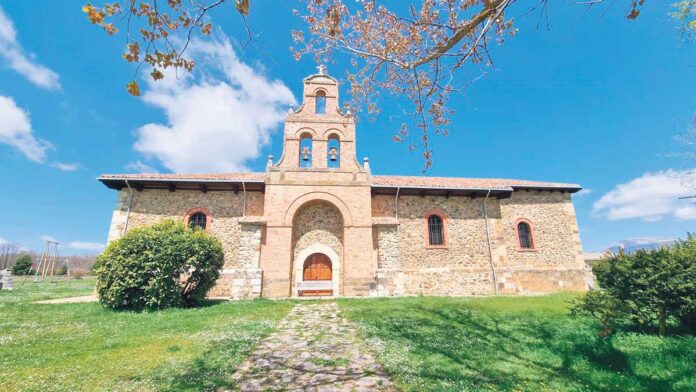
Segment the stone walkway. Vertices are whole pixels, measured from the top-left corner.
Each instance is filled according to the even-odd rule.
[[[324,303],[298,304],[291,311],[278,325],[278,330],[260,342],[254,353],[239,366],[233,377],[241,391],[273,391],[277,390],[296,391],[392,391],[396,390],[372,355],[368,354],[357,340],[355,328],[344,318],[340,316],[337,303]]]
[[[32,303],[36,304],[56,304],[77,303],[94,302],[98,301],[97,295],[93,294],[92,295],[72,297],[63,298],[48,300],[36,301]]]

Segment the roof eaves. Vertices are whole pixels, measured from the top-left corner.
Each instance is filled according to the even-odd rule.
[[[234,182],[257,183],[265,183],[264,179],[245,179],[241,178],[219,179],[211,179],[177,178],[151,178],[129,177],[124,176],[120,177],[107,177],[101,176],[96,179],[102,182],[107,181],[113,181],[126,180],[142,182],[180,182],[203,183],[227,183]]]
[[[452,186],[425,186],[403,185],[387,185],[381,184],[379,185],[371,185],[372,188],[392,188],[411,189],[434,190],[458,190],[481,191],[501,191],[512,192],[514,189],[511,187],[486,187],[482,188],[478,187]]]
[[[567,184],[545,185],[534,185],[527,184],[523,185],[512,185],[511,187],[516,190],[517,189],[541,189],[556,190],[567,191],[571,193],[575,193],[583,189],[580,185],[574,184]]]

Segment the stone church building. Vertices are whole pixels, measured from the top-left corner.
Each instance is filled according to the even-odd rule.
[[[318,296],[476,295],[537,293],[587,289],[592,275],[585,266],[571,194],[581,190],[579,185],[519,180],[373,175],[367,157],[361,163],[356,156],[356,122],[354,116],[340,110],[338,82],[323,70],[304,79],[303,104],[296,110],[291,109],[285,121],[283,155],[277,160],[269,156],[265,172],[255,173],[102,175],[98,181],[119,192],[109,233],[109,242],[123,235],[128,229],[170,218],[203,228],[221,241],[225,251],[225,266],[210,296],[232,298]]]

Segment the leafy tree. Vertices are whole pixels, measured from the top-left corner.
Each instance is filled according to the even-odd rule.
[[[583,299],[579,302],[571,309],[571,313],[575,315],[587,315],[595,318],[600,322],[601,326],[598,335],[602,337],[608,337],[614,333],[620,320],[625,317],[626,309],[623,303],[619,300],[611,296],[607,291],[599,289],[588,292]]]
[[[502,44],[506,38],[515,35],[514,16],[523,16],[532,11],[540,12],[539,18],[548,17],[549,2],[544,0],[513,8],[514,0],[423,0],[386,4],[371,0],[303,0],[304,10],[295,13],[307,23],[305,29],[291,32],[295,45],[291,49],[297,59],[308,54],[320,62],[330,61],[334,52],[349,54],[353,69],[346,74],[353,100],[348,103],[354,113],[363,107],[371,117],[380,113],[376,102],[381,92],[407,98],[412,104],[404,109],[405,120],[395,134],[394,141],[407,141],[413,128],[422,135],[418,138],[427,169],[432,163],[432,153],[428,139],[433,134],[447,134],[453,110],[448,105],[450,95],[465,88],[472,80],[458,78],[466,65],[494,66],[488,46]],[[212,31],[211,12],[228,4],[223,0],[204,2],[185,0],[131,0],[122,5],[117,2],[96,6],[88,3],[82,8],[91,23],[99,26],[109,35],[118,34],[118,25],[126,28],[127,49],[122,58],[137,65],[136,74],[127,86],[128,93],[136,96],[141,93],[136,75],[143,64],[149,68],[153,80],[163,79],[166,68],[192,70],[196,64],[185,53],[194,35],[208,36]],[[235,0],[234,5],[246,28],[249,41],[253,38],[246,19],[251,11],[250,0]],[[627,19],[637,19],[644,0],[623,0],[628,4]],[[577,2],[589,8],[600,6],[603,0]],[[408,148],[419,148],[414,142]]]
[[[619,253],[602,262],[596,264],[593,270],[601,290],[589,293],[574,308],[575,313],[588,314],[598,318],[602,323],[601,334],[605,335],[611,332],[617,320],[624,318],[640,326],[647,327],[658,326],[658,333],[661,337],[666,333],[667,325],[670,316],[678,318],[687,326],[693,328],[696,306],[696,237],[690,234],[687,239],[674,246],[651,250],[639,250],[631,254]]]
[[[687,240],[678,242],[672,249],[678,262],[677,268],[679,268],[678,275],[675,279],[680,287],[681,285],[679,304],[677,315],[685,326],[686,326],[694,333],[696,333],[696,234],[689,234]]]
[[[14,265],[12,268],[12,274],[17,275],[29,275],[32,270],[32,265],[33,265],[31,256],[27,254],[24,254],[19,256],[16,260]]]
[[[223,265],[223,250],[219,241],[202,230],[189,228],[182,223],[169,220],[152,226],[134,229],[121,238],[112,242],[98,258],[97,277],[97,290],[100,302],[107,307],[115,309],[158,309],[194,305],[204,298],[207,292],[214,284]]]
[[[671,13],[671,16],[680,23],[679,31],[681,32],[683,41],[688,42],[693,41],[696,37],[696,0],[684,0],[673,4],[674,12]]]

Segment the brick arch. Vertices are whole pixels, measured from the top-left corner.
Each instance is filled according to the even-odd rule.
[[[326,192],[309,192],[295,199],[290,205],[286,211],[284,222],[285,226],[293,226],[293,220],[297,212],[306,204],[316,202],[325,202],[336,208],[340,213],[343,219],[343,223],[344,227],[352,226],[352,217],[349,209],[345,202],[334,195]]]
[[[522,217],[517,219],[514,223],[513,230],[514,228],[516,247],[518,251],[532,251],[532,252],[537,250],[537,245],[535,229],[534,225],[530,219]],[[530,232],[531,248],[522,248],[520,244],[520,239],[518,229],[520,223],[525,223],[529,226]]]
[[[344,141],[345,137],[344,133],[338,129],[334,128],[330,128],[323,132],[322,138],[327,141],[331,135],[334,134],[338,136],[338,140],[340,141]]]
[[[184,224],[188,226],[190,219],[193,215],[197,213],[201,213],[205,214],[206,218],[206,231],[209,232],[213,221],[212,213],[206,208],[202,207],[194,207],[187,210],[187,211],[184,217]]]
[[[302,134],[303,134],[307,133],[311,135],[313,140],[317,140],[318,139],[318,135],[316,131],[314,129],[306,127],[302,127],[295,132],[295,136],[296,138],[300,138]]]

